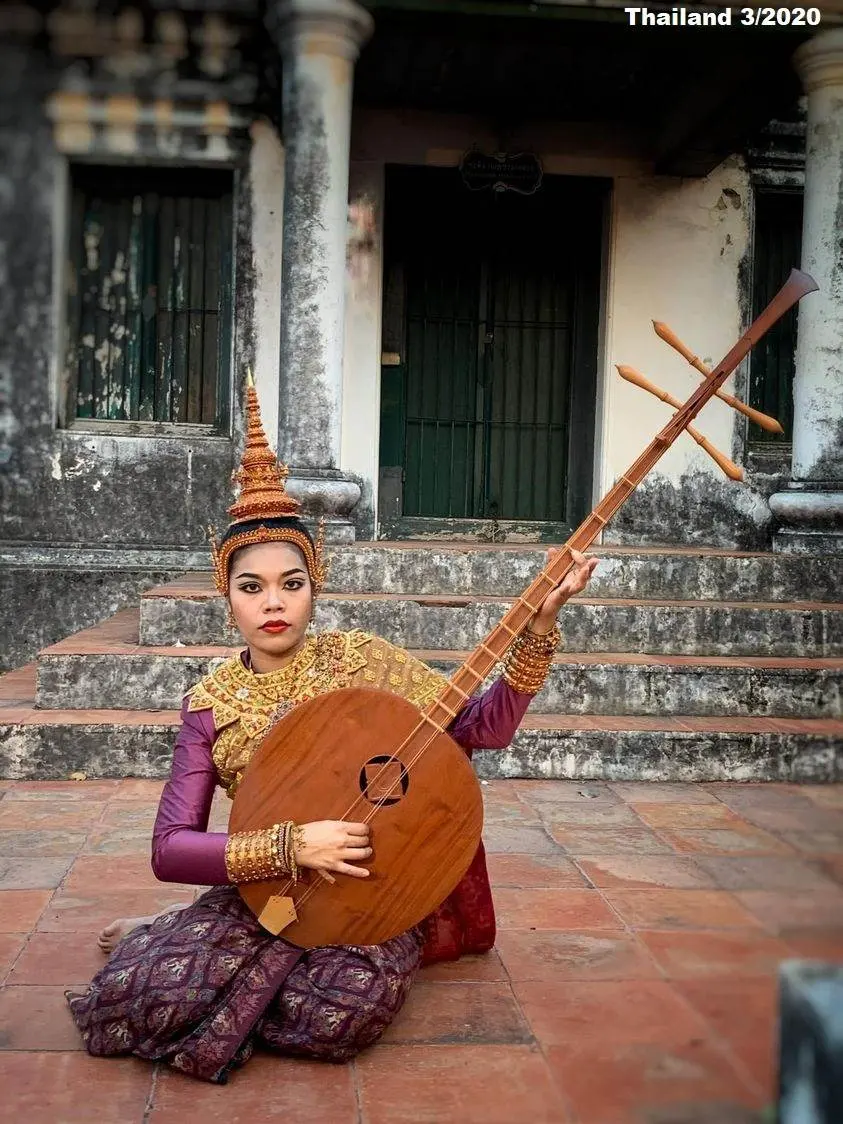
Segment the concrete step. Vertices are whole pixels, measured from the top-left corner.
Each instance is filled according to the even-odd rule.
[[[529,713],[507,749],[476,751],[473,759],[479,776],[489,779],[506,777],[684,781],[771,780],[823,782],[843,780],[843,720],[788,718],[546,715]],[[179,716],[176,710],[81,709],[44,711],[35,707],[35,664],[0,677],[0,778],[24,780],[65,779],[78,772],[90,778],[126,776],[160,778],[168,776]]]
[[[801,556],[766,553],[731,552],[709,548],[648,548],[598,547],[589,552],[601,559],[588,587],[592,597],[667,600],[778,601],[838,601],[843,583],[843,556]],[[329,570],[326,592],[367,594],[373,592],[412,595],[518,595],[535,577],[547,558],[544,546],[462,543],[446,544],[423,542],[366,542],[328,548]],[[212,589],[210,572],[193,572],[186,580],[188,588]]]
[[[826,782],[843,780],[843,720],[717,718],[587,717],[575,715],[527,716],[508,749],[476,751],[473,760],[480,778],[577,779],[689,781],[755,781]],[[40,711],[29,698],[0,700],[0,778],[19,780],[65,779],[82,772],[87,778],[112,777],[167,777],[179,718],[176,711],[84,710]]]
[[[590,552],[601,559],[589,587],[591,596],[665,600],[790,601],[798,600],[837,601],[843,584],[843,558],[724,551],[711,548],[679,548],[666,546],[650,548],[596,547]],[[538,545],[418,542],[396,543],[357,543],[352,546],[331,548],[328,592],[364,593],[427,594],[518,595],[545,562],[545,548]]]
[[[185,693],[214,666],[241,650],[243,646],[142,646],[139,642],[139,609],[122,610],[101,624],[73,635],[39,652],[36,664],[35,706],[46,709],[113,709],[178,710]]]
[[[751,657],[641,656],[626,653],[562,654],[555,660],[547,684],[531,705],[531,712],[600,715],[711,715],[824,718],[843,718],[843,659],[812,660]],[[214,665],[240,649],[236,647],[148,647],[138,644],[138,610],[119,613],[107,622],[43,650],[38,659],[36,705],[42,708],[79,709],[178,709],[185,692]],[[449,675],[470,655],[468,651],[415,650],[417,657]]]
[[[601,599],[576,596],[564,607],[561,619],[565,651],[572,653],[624,652],[631,653],[726,656],[750,655],[816,659],[843,656],[843,604],[816,602],[714,602]],[[410,649],[472,650],[500,619],[512,602],[504,597],[374,594],[325,594],[316,603],[316,624],[321,629],[365,629]],[[141,598],[140,639],[144,646],[207,645],[228,647],[237,641],[226,625],[226,606],[209,585],[203,588],[192,579],[160,586]]]
[[[805,556],[665,545],[650,547],[595,546],[589,553],[601,559],[588,589],[592,596],[643,599],[756,601],[837,601],[843,584],[843,556]],[[327,555],[330,565],[326,592],[355,593],[518,595],[545,562],[545,547],[537,543],[491,544],[474,540],[443,542],[432,539],[328,546]],[[66,545],[31,544],[24,548],[7,543],[0,545],[0,568],[96,573],[100,575],[188,573],[192,582],[211,588],[210,558],[207,550],[154,551],[125,548],[84,549]]]

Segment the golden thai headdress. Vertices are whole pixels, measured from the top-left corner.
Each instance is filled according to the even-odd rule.
[[[247,382],[246,410],[247,426],[246,440],[240,467],[232,479],[241,486],[238,498],[228,511],[232,521],[221,542],[217,544],[214,528],[209,528],[215,585],[223,597],[229,593],[229,565],[232,554],[239,548],[266,542],[290,542],[303,552],[315,597],[321,590],[327,577],[324,559],[324,520],[320,521],[317,537],[313,542],[302,525],[271,525],[277,520],[298,520],[302,504],[285,490],[288,467],[279,462],[269,445],[262,424],[256,389],[250,373]]]

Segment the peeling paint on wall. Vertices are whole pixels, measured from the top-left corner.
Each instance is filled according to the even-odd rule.
[[[7,410],[0,409],[0,462],[13,466],[4,481],[4,537],[31,542],[84,542],[111,545],[116,549],[205,546],[205,527],[209,521],[223,522],[230,500],[231,442],[223,439],[91,435],[57,427],[53,403],[60,393],[49,384],[55,365],[56,314],[63,306],[64,293],[53,294],[53,226],[66,203],[56,195],[65,189],[41,92],[49,86],[47,61],[6,46],[0,48],[0,94],[14,88],[17,120],[0,131],[0,193],[7,218],[0,227],[0,277],[5,270],[6,282],[0,286],[0,377],[9,388]],[[250,358],[244,343],[250,330],[253,278],[248,265],[251,254],[251,215],[241,207],[237,217],[236,356]],[[108,298],[118,311],[130,270],[124,254],[104,263],[99,232],[87,242],[85,259],[106,268]],[[104,341],[88,331],[82,344],[96,353],[97,370],[110,371],[131,340],[119,322]],[[108,409],[112,416],[123,408],[119,383],[112,379]]]
[[[745,202],[750,189],[748,173],[739,158],[729,158],[709,176],[697,181],[642,176],[617,180],[614,199],[615,254],[610,266],[610,317],[606,348],[604,408],[606,419],[602,495],[637,456],[645,442],[658,432],[671,414],[664,404],[618,379],[613,363],[632,365],[680,401],[686,401],[699,379],[689,366],[653,333],[652,320],[664,321],[708,366],[717,363],[741,334],[745,308],[739,269],[750,251],[750,218]],[[663,481],[673,481],[680,494],[687,479],[697,475],[716,491],[723,487],[716,468],[688,437],[681,437],[658,463]],[[740,424],[731,408],[716,400],[706,406],[695,425],[714,445],[728,454]],[[669,510],[676,512],[679,500],[669,501],[663,492]]]

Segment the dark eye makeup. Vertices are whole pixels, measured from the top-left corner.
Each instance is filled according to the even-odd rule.
[[[237,588],[240,592],[249,593],[259,592],[262,588],[259,582],[255,581],[245,581],[237,584]],[[303,578],[293,577],[287,580],[284,584],[284,588],[292,591],[296,591],[304,587],[305,583]]]

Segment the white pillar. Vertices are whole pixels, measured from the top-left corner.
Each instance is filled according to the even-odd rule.
[[[372,16],[352,0],[276,0],[270,3],[267,18],[282,56],[282,130],[285,153],[282,272],[279,419],[278,453],[290,468],[288,487],[312,511],[321,511],[327,518],[329,536],[336,541],[353,541],[354,531],[348,517],[361,495],[359,484],[341,473],[342,382],[350,134],[354,64],[360,48],[372,32]]]
[[[349,273],[346,297],[344,395],[342,441],[342,462],[346,469],[357,474],[364,482],[361,507],[367,512],[367,521],[359,520],[369,537],[374,538],[378,488],[382,355],[384,163],[380,161],[362,162],[352,159],[350,165],[350,222],[348,251]]]
[[[802,254],[802,268],[813,276],[820,288],[799,304],[794,387],[794,420],[791,480],[788,490],[770,497],[770,508],[783,525],[774,542],[777,550],[843,550],[843,27],[818,34],[799,48],[793,58],[808,98]]]
[[[281,220],[283,204],[284,154],[279,135],[273,126],[263,120],[256,120],[251,127],[252,144],[250,156],[250,169],[253,245],[252,254],[255,280],[254,339],[254,377],[266,434],[273,449],[277,453],[280,356],[280,304],[283,225]]]

